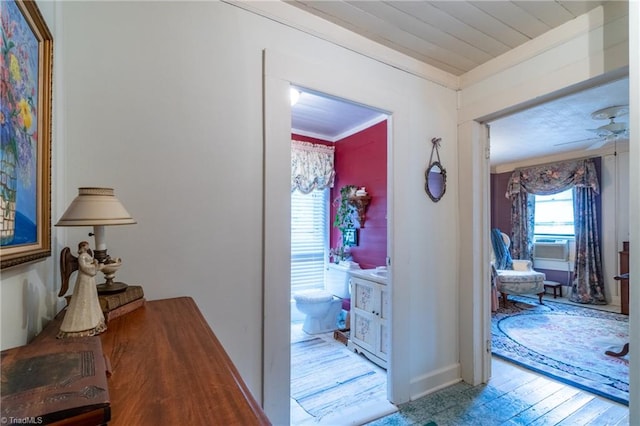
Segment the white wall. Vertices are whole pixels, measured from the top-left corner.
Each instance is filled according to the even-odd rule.
[[[603,262],[603,275],[605,282],[605,295],[610,304],[621,305],[620,282],[612,278],[619,273],[619,253],[622,249],[624,241],[629,241],[629,155],[628,151],[602,156],[601,201],[602,208],[601,227],[602,231],[601,238],[601,254]]]
[[[56,15],[55,39],[58,89],[54,117],[56,129],[54,144],[58,167],[54,171],[54,224],[81,186],[110,186],[139,224],[106,229],[110,254],[124,258],[117,279],[142,286],[148,299],[189,295],[195,300],[258,401],[272,389],[263,390],[263,319],[279,313],[263,312],[263,237],[266,230],[263,226],[263,50],[275,50],[307,62],[332,69],[332,78],[300,75],[298,80],[327,92],[381,106],[402,104],[393,117],[393,174],[390,178],[393,204],[394,308],[399,319],[405,318],[396,337],[407,351],[395,353],[409,361],[397,369],[403,399],[458,377],[456,285],[456,212],[457,208],[455,91],[230,5],[217,2],[58,2],[53,5]],[[431,147],[430,138],[443,137],[441,159],[450,174],[445,197],[437,204],[432,203],[423,190],[424,172]],[[90,229],[54,228],[55,256],[41,265],[55,265],[60,248],[86,238]],[[10,284],[3,281],[3,305],[20,304],[18,291],[4,292],[5,287],[18,287],[38,266],[21,268]],[[288,415],[289,394],[279,394],[280,406],[267,411],[276,423]],[[18,317],[31,309],[6,317],[3,309],[3,327],[10,331],[23,325]],[[54,283],[52,266],[38,273],[42,282]],[[288,327],[287,320],[278,325],[283,333]],[[288,339],[278,349],[288,352]],[[281,206],[281,216],[286,217],[287,206]],[[283,279],[276,290],[289,286]],[[288,293],[281,303],[288,308]],[[13,340],[24,344],[25,337]]]

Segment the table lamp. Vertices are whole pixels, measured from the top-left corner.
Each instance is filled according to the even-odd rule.
[[[112,259],[107,253],[107,248],[105,236],[105,226],[133,224],[137,223],[129,214],[121,203],[115,196],[113,188],[85,187],[80,187],[78,196],[72,202],[55,226],[93,226],[93,232],[88,236],[94,236],[95,240],[94,258],[103,265],[102,270],[105,276],[106,282],[97,286],[99,294],[120,292],[127,288],[127,284],[120,282],[114,282],[115,272],[121,265],[121,259]]]

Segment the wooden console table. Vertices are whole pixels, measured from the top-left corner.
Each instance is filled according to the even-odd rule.
[[[174,425],[178,424],[201,425],[270,425],[269,420],[251,394],[235,367],[191,298],[180,298],[149,301],[141,308],[109,321],[107,331],[98,337],[76,338],[81,339],[93,339],[86,342],[97,343],[96,353],[100,354],[100,343],[110,369],[110,376],[107,381],[110,404],[110,425]],[[55,339],[63,315],[58,315],[29,346],[63,342]],[[98,424],[92,421],[83,424]],[[106,415],[108,421],[109,406]]]
[[[112,425],[200,424],[205,425],[264,425],[270,423],[263,411],[251,394],[233,364],[192,299],[184,297],[146,302],[144,307],[109,322],[107,332],[101,335],[103,350],[111,364],[112,374],[108,381],[111,400]]]

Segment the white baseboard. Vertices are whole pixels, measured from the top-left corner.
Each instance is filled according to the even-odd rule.
[[[410,397],[412,401],[454,384],[462,381],[460,369],[460,364],[457,363],[411,380]]]

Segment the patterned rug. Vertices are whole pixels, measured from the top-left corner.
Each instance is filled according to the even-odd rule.
[[[386,375],[368,362],[361,362],[357,355],[345,350],[343,345],[328,342],[320,338],[313,338],[291,344],[291,397],[296,400],[301,407],[319,421],[335,412],[343,411],[353,406],[369,400],[378,398],[377,395],[386,395]]]
[[[493,354],[500,357],[563,382],[612,400],[628,405],[629,389],[629,355],[619,358],[606,355],[604,351],[611,350],[618,353],[629,338],[628,327],[628,316],[624,315],[552,302],[545,300],[543,305],[538,304],[537,299],[515,296],[510,296],[507,308],[500,307],[492,316],[492,346]]]

